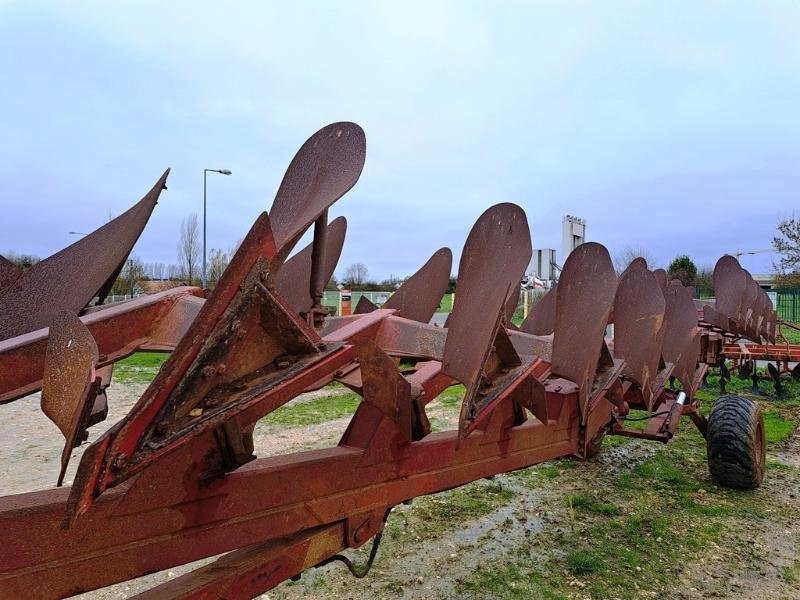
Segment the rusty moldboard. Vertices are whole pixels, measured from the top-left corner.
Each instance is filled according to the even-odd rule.
[[[157,202],[162,190],[166,188],[168,169],[148,193],[132,208],[61,251],[37,263],[17,278],[0,296],[0,341],[48,326],[58,313],[64,310],[77,314],[97,295],[102,302],[108,293],[135,243],[141,234]]]

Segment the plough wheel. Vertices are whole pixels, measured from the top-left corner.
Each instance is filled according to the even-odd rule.
[[[715,403],[708,421],[707,445],[709,469],[712,478],[717,484],[727,487],[746,489],[753,489],[759,486],[763,480],[765,459],[764,421],[760,407],[752,400],[736,395],[724,395]]]

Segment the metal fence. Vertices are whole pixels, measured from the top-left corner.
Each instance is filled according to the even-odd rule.
[[[351,310],[355,310],[359,300],[362,296],[366,296],[372,303],[380,307],[390,298],[393,292],[383,291],[351,291]],[[322,305],[331,309],[331,313],[335,315],[341,315],[341,292],[333,290],[326,290],[323,294]],[[443,313],[447,313],[451,312],[453,304],[455,298],[455,294],[445,294],[442,299],[436,312]]]
[[[795,288],[791,289],[780,289],[776,290],[776,311],[780,319],[792,322],[800,322],[800,288]]]

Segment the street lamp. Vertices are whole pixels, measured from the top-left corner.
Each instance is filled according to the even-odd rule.
[[[213,172],[225,175],[232,175],[231,171],[227,169],[204,169],[204,177],[203,192],[204,196],[203,203],[203,251],[202,274],[202,287],[207,289],[206,259],[207,255],[206,250],[206,215],[207,177],[207,172]]]
[[[69,231],[68,234],[71,235],[77,235],[84,236],[89,235],[86,233],[73,231]]]

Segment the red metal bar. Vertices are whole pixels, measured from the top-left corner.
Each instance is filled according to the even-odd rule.
[[[138,350],[172,350],[188,328],[202,303],[202,290],[192,287],[179,287],[159,293],[145,296],[126,302],[110,305],[90,311],[81,318],[97,343],[100,356],[99,365],[106,365],[121,359]],[[0,404],[12,401],[41,389],[48,335],[48,329],[44,328],[9,339],[0,341]]]
[[[362,405],[352,427],[360,433],[348,438],[368,440],[362,447],[341,447],[256,460],[211,483],[200,478],[204,458],[214,443],[212,434],[204,434],[143,472],[128,486],[107,491],[68,531],[61,528],[66,505],[66,492],[61,489],[0,498],[0,536],[7,558],[0,569],[0,596],[29,596],[34,589],[40,598],[70,595],[248,545],[258,543],[344,520],[353,513],[388,508],[413,497],[459,486],[472,480],[577,453],[579,418],[576,394],[548,398],[557,419],[544,424],[532,419],[515,427],[512,403],[501,403],[492,413],[484,428],[463,439],[456,451],[457,431],[434,433],[417,442],[397,445],[396,426],[372,406]]]

